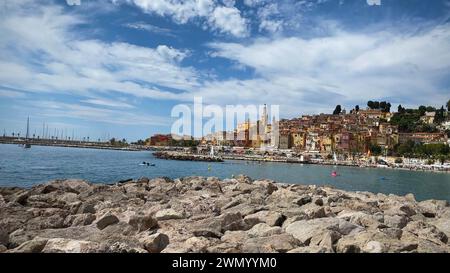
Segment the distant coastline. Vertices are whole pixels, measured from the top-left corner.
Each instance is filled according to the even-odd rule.
[[[384,168],[401,170],[412,171],[424,171],[435,172],[450,173],[450,165],[443,165],[439,166],[414,164],[405,164],[385,165],[365,163],[339,160],[335,161],[331,160],[301,160],[300,158],[284,157],[279,156],[275,157],[268,157],[260,155],[252,155],[220,154],[217,156],[211,156],[199,155],[182,152],[167,151],[165,152],[159,152],[155,156],[161,159],[171,160],[198,161],[212,162],[216,161],[219,162],[223,160],[236,160],[245,161],[268,162],[288,163],[297,164],[312,164],[317,165],[340,166],[350,167],[369,168]]]
[[[123,147],[113,146],[103,142],[60,141],[54,140],[39,140],[33,139],[28,141],[33,146],[45,146],[88,149],[127,151],[150,151],[166,153],[176,153],[176,156],[170,156],[158,157],[162,159],[173,160],[216,162],[220,162],[224,160],[255,161],[253,162],[271,162],[297,164],[308,164],[330,166],[339,166],[365,168],[382,168],[399,170],[427,172],[450,173],[450,165],[434,165],[412,164],[395,164],[385,165],[364,163],[345,160],[339,160],[335,161],[331,160],[300,160],[300,158],[286,157],[279,156],[245,155],[234,154],[228,153],[219,155],[220,160],[216,160],[211,159],[207,156],[199,155],[200,158],[192,159],[194,154],[185,152],[186,147],[158,146],[131,145]],[[4,138],[0,137],[0,144],[6,144],[21,145],[25,143],[25,139],[18,139]]]

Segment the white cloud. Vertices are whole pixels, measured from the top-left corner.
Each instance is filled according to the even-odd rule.
[[[76,5],[78,6],[81,5],[81,0],[66,0],[66,3],[71,6]]]
[[[166,99],[172,99],[176,97],[175,93],[163,90],[164,88],[188,90],[198,85],[196,71],[189,67],[181,67],[180,62],[190,53],[185,50],[179,50],[163,45],[153,48],[142,47],[125,43],[108,43],[97,40],[85,39],[71,29],[79,24],[87,23],[84,19],[78,16],[64,14],[62,9],[54,6],[40,6],[27,3],[26,7],[19,4],[11,9],[9,14],[4,16],[0,24],[0,31],[2,35],[0,42],[0,50],[2,54],[0,58],[0,81],[3,86],[24,90],[38,92],[53,92],[86,95],[91,92],[118,92],[143,97]]]
[[[236,3],[236,1],[234,0],[222,0],[222,3],[227,7],[234,7]]]
[[[15,98],[21,98],[25,97],[25,93],[16,91],[8,90],[4,89],[0,89],[0,97]]]
[[[40,108],[40,115],[48,117],[61,118],[77,118],[82,120],[100,122],[113,124],[126,125],[160,126],[164,126],[170,123],[172,119],[169,117],[164,117],[133,112],[113,109],[106,109],[70,103],[65,103],[54,101],[33,101],[29,107]]]
[[[262,31],[267,31],[271,33],[275,33],[279,32],[283,30],[283,19],[280,15],[280,12],[279,12],[277,3],[272,3],[264,5],[257,10],[257,16],[260,22],[259,25],[259,30]]]
[[[351,105],[356,102],[360,103],[372,99],[390,98],[393,103],[432,104],[448,100],[448,88],[440,84],[447,79],[450,69],[450,25],[443,25],[418,34],[401,34],[387,31],[365,34],[355,34],[338,31],[327,37],[304,39],[296,37],[269,40],[265,39],[257,40],[250,44],[226,43],[215,43],[209,44],[216,52],[212,55],[232,60],[255,71],[255,79],[247,80],[231,79],[225,82],[209,84],[197,92],[211,99],[218,94],[226,93],[224,100],[229,101],[237,100],[250,101],[252,97],[260,102],[277,102],[298,113],[305,112],[317,113],[317,108],[330,107],[338,103]]]
[[[135,108],[133,105],[123,102],[115,100],[101,99],[97,99],[91,98],[93,99],[86,99],[81,101],[81,102],[90,104],[104,106],[122,108]]]
[[[248,35],[247,24],[245,19],[240,16],[240,12],[237,8],[231,7],[217,7],[209,18],[209,22],[213,25],[215,29],[217,29],[222,32],[229,33],[237,37],[244,37]]]
[[[160,34],[168,36],[175,37],[172,30],[166,28],[162,28],[151,24],[140,22],[137,22],[133,23],[128,23],[123,25],[123,26],[128,28],[142,30],[147,31],[151,33]]]
[[[241,38],[247,34],[247,27],[246,20],[242,18],[239,10],[234,7],[234,1],[223,1],[221,5],[217,1],[211,0],[186,0],[182,1],[178,0],[129,0],[126,2],[131,2],[141,9],[145,12],[155,14],[162,16],[169,16],[173,18],[176,23],[185,24],[195,19],[201,19],[209,23],[209,27],[217,30],[222,33],[227,33]],[[230,20],[229,22],[224,22],[225,19]]]

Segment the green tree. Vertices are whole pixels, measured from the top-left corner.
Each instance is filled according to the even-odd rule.
[[[342,110],[341,105],[337,105],[334,111],[333,110],[333,115],[339,115],[340,114]]]
[[[116,143],[116,139],[115,138],[111,138],[109,141],[110,144],[114,146]]]
[[[447,108],[447,111],[450,111],[450,100],[448,100],[446,104]]]
[[[445,110],[443,105],[439,110],[436,110],[435,115],[434,123],[439,124],[440,124],[445,121]]]
[[[419,108],[418,108],[420,116],[426,115],[425,114],[426,110],[427,111],[425,106],[421,105],[423,106],[419,106]]]
[[[380,109],[380,103],[377,101],[375,101],[373,107],[374,105],[374,109]]]
[[[436,111],[436,108],[431,106],[427,106],[429,107],[426,107],[426,111],[428,112],[432,112]]]
[[[367,105],[370,109],[374,109],[374,102],[372,101],[368,101]]]
[[[382,150],[381,146],[375,144],[371,144],[369,147],[369,149],[374,156],[381,155],[382,151]]]
[[[356,105],[355,107],[355,111],[358,112],[359,112],[360,108],[359,105]],[[450,102],[450,101],[449,100],[449,102]]]

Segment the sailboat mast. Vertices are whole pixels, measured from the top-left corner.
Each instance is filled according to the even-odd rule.
[[[26,135],[26,139],[30,138],[29,137],[29,116],[27,119],[27,126]]]

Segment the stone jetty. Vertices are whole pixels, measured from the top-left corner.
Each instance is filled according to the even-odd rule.
[[[333,188],[293,184],[282,184],[267,180],[253,180],[245,175],[222,180],[214,177],[188,177],[172,180],[168,178],[142,179],[114,184],[93,184],[79,180],[58,180],[28,188],[0,188],[0,252],[104,252],[157,253],[161,252],[264,253],[270,252],[295,253],[406,252],[450,252],[450,208],[447,201],[429,200],[419,202],[410,194],[403,196],[344,191]]]
[[[214,156],[200,155],[187,153],[179,152],[175,152],[171,151],[173,152],[156,152],[152,154],[156,157],[156,158],[170,160],[174,160],[193,161],[197,161],[216,162],[223,162],[223,159],[220,157]]]

